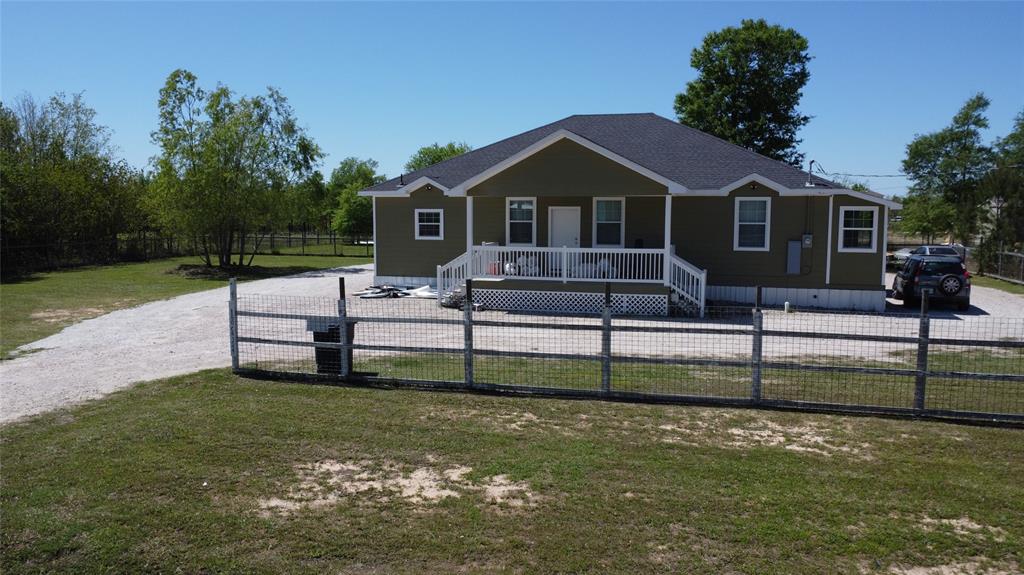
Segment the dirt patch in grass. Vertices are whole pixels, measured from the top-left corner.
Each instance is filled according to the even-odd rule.
[[[980,524],[966,516],[956,519],[936,519],[925,516],[919,521],[922,529],[929,532],[938,529],[951,529],[953,533],[962,539],[991,539],[997,542],[1002,542],[1006,540],[1007,532],[1002,528]]]
[[[480,493],[488,504],[520,508],[534,505],[538,498],[527,483],[511,481],[504,475],[491,476],[480,482],[472,482],[466,477],[473,469],[467,466],[454,466],[443,468],[424,466],[408,471],[398,464],[390,462],[324,460],[295,467],[297,482],[283,495],[258,500],[258,507],[261,515],[289,514],[309,509],[328,507],[344,500],[355,500],[363,503],[401,501],[419,508],[425,508],[448,498],[458,498],[471,493]]]
[[[968,561],[957,562],[936,566],[922,567],[913,567],[893,566],[888,572],[895,575],[1011,575],[1020,573],[1020,566],[1016,562],[1010,563],[992,563],[984,558],[975,558]]]
[[[732,427],[726,430],[733,439],[723,443],[728,446],[745,448],[755,446],[778,446],[791,451],[816,454],[828,457],[840,453],[863,457],[869,457],[865,450],[871,446],[865,443],[854,446],[840,444],[832,432],[821,427],[809,424],[793,426],[782,425],[768,420],[760,420],[751,425],[742,427]]]
[[[41,321],[48,323],[70,323],[94,317],[105,313],[104,309],[100,308],[86,307],[88,308],[68,309],[48,309],[35,312],[30,315],[30,319]]]
[[[827,457],[835,455],[844,455],[871,460],[871,444],[864,442],[847,443],[841,435],[843,431],[839,426],[825,427],[810,423],[798,425],[786,425],[763,418],[748,420],[720,415],[715,418],[689,420],[658,425],[662,442],[698,446],[710,446],[743,449],[767,447]]]
[[[539,416],[530,411],[511,411],[503,413],[493,413],[482,419],[492,428],[496,431],[522,433],[520,432],[557,433],[569,436],[577,436],[577,431],[587,429],[591,426],[591,422],[587,420],[587,416],[583,415],[572,425],[564,425],[565,421]],[[479,423],[481,419],[479,412],[471,409],[453,408],[449,408],[441,410],[432,410],[421,416],[421,419],[441,419],[454,422],[474,422]]]

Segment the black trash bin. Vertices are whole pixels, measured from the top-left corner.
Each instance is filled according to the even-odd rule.
[[[315,346],[315,358],[318,374],[326,374],[347,376],[351,373],[342,374],[341,356],[342,350],[339,348],[323,346]],[[313,339],[315,343],[341,343],[339,325],[328,325],[326,330],[313,330]],[[348,342],[354,342],[355,322],[347,322]],[[349,370],[351,372],[353,363],[353,349],[346,350]]]

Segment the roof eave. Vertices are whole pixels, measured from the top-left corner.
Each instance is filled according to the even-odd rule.
[[[394,190],[376,190],[368,189],[357,192],[358,196],[379,197],[407,197],[414,191],[424,186],[429,185],[438,189],[447,194],[449,188],[429,177],[423,176]]]

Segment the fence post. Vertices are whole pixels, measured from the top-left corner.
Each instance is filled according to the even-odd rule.
[[[230,349],[232,370],[237,372],[239,368],[238,326],[237,311],[238,311],[237,300],[237,286],[235,278],[230,278],[229,283],[229,329]]]
[[[751,393],[751,400],[756,404],[761,402],[762,396],[762,365],[763,343],[763,313],[758,307],[752,311],[753,317],[752,360],[751,364],[752,370]],[[757,300],[761,300],[758,295]]]
[[[466,386],[474,386],[473,348],[473,329],[472,278],[466,278],[465,283],[464,320],[464,377]]]
[[[352,343],[349,336],[350,328],[347,318],[347,308],[345,278],[339,276],[339,298],[337,306],[339,321],[339,338],[338,340],[341,345],[340,350],[340,376],[347,379],[351,374],[352,368],[350,360],[351,348]]]
[[[927,380],[929,339],[930,333],[930,321],[928,316],[929,298],[930,290],[922,290],[921,299],[921,306],[917,356],[914,401],[914,410],[919,411],[925,410],[925,399]]]
[[[754,302],[755,310],[760,310],[762,306],[762,289],[759,285],[755,287],[755,300]]]
[[[611,340],[611,313],[612,309],[611,300],[611,282],[605,282],[604,299],[604,303],[602,311],[602,339],[601,360],[602,364],[601,373],[601,386],[602,392],[607,393],[611,391],[611,371],[612,367]]]

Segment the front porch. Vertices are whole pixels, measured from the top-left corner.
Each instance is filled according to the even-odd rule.
[[[571,304],[594,299],[590,289],[571,290],[569,286],[603,283],[664,286],[664,308],[667,313],[670,293],[682,304],[703,315],[707,272],[677,256],[671,242],[672,196],[656,197],[612,197],[544,198],[543,207],[536,197],[501,197],[504,210],[504,233],[499,237],[474,232],[474,221],[493,222],[494,205],[487,204],[487,214],[474,213],[475,196],[466,197],[466,251],[446,264],[437,267],[436,282],[440,298],[460,288],[467,278],[478,280],[515,280],[521,287],[523,282],[537,282],[537,289],[518,287],[516,291],[543,291],[543,282],[560,282],[563,288],[549,292],[544,308],[532,311],[582,311],[591,306]],[[581,216],[584,211],[570,204],[571,200],[592,203],[586,231]],[[488,298],[514,305],[525,300],[522,294],[499,297],[488,292]],[[649,301],[639,305],[623,302],[623,310],[661,309],[661,305],[651,306]],[[660,246],[647,248],[643,238],[652,236],[652,228],[660,232]],[[658,296],[635,293],[638,301]],[[644,210],[631,210],[627,202],[643,206]],[[546,212],[542,225],[538,226],[538,212]],[[485,237],[504,241],[472,241]],[[546,228],[542,238],[537,227]],[[549,246],[538,246],[543,238]],[[562,306],[566,309],[547,309]]]
[[[623,313],[647,310],[658,316],[666,314],[670,294],[674,294],[680,303],[702,315],[705,307],[706,270],[700,269],[675,255],[673,246],[663,249],[514,247],[486,245],[470,247],[468,251],[445,265],[437,267],[436,284],[440,298],[461,288],[467,278],[483,281],[477,285],[478,290],[487,290],[486,298],[492,302],[489,307],[503,309],[494,302],[507,303],[510,309],[522,308],[522,302],[544,301],[528,305],[529,311],[590,311],[599,301],[600,294],[590,286],[607,282],[624,285],[628,291],[641,293],[615,294],[621,301]],[[665,287],[664,306],[647,301],[658,297],[650,293],[650,289],[636,289],[636,285]],[[549,294],[542,297],[490,293],[499,291],[534,291]],[[502,281],[495,281],[493,287],[486,284],[487,280],[506,280],[514,283],[507,285]],[[575,285],[591,284],[587,289],[571,288]]]

